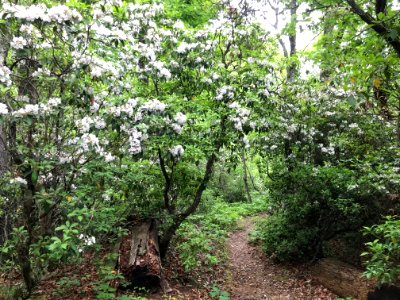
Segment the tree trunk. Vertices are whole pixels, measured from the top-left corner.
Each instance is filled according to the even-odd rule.
[[[272,25],[277,32],[279,28],[279,17],[281,13],[280,9],[279,8],[279,1],[277,0],[267,0],[268,3],[271,9],[274,11],[275,21]],[[278,41],[281,47],[285,58],[288,58],[289,56],[286,46],[283,40],[279,36]]]
[[[118,269],[133,286],[146,287],[156,287],[161,286],[166,293],[170,290],[164,278],[161,263],[159,246],[158,241],[158,233],[156,223],[153,219],[148,221],[142,222],[132,227],[128,235],[123,238],[120,244],[119,249]]]
[[[252,200],[248,181],[247,164],[246,163],[245,152],[243,151],[241,156],[243,164],[244,171],[243,176],[244,183],[247,196],[248,199],[247,199],[251,204]]]
[[[295,28],[290,32],[289,36],[290,50],[290,58],[291,58],[296,55],[296,50],[297,28],[297,0],[291,0],[290,7],[290,13],[292,25]],[[297,75],[297,67],[296,63],[291,60],[289,61],[289,65],[287,68],[287,80],[289,83],[294,81]]]
[[[0,178],[8,169],[8,156],[6,150],[6,138],[5,133],[3,127],[0,126]],[[12,229],[10,225],[11,225],[9,221],[8,212],[7,210],[10,209],[4,206],[0,208],[1,209],[2,209],[4,213],[0,218],[0,228],[2,228],[1,232],[0,233],[0,245],[4,243],[8,238],[9,234],[10,233]]]
[[[6,137],[5,130],[4,126],[0,126],[0,176],[2,176],[8,169],[8,156],[6,150],[7,149],[6,144]],[[0,66],[3,66],[5,62],[5,59],[7,55],[9,45],[8,43],[9,37],[6,31],[7,30],[0,30]]]
[[[8,156],[6,150],[6,137],[4,129],[0,125],[0,178],[8,169]]]
[[[332,32],[334,28],[333,24],[331,23],[330,19],[333,18],[332,13],[329,9],[326,14],[325,14],[323,26],[323,35],[322,39],[323,43],[323,49],[326,50],[332,44],[330,40],[332,36]],[[320,80],[323,82],[329,80],[331,76],[331,71],[330,66],[323,66],[322,64],[321,69],[320,76]]]
[[[398,109],[397,114],[397,142],[399,146],[400,144],[400,109]],[[398,107],[400,107],[400,97],[398,97]]]
[[[393,36],[391,33],[394,28],[386,27],[385,23],[375,18],[370,14],[362,9],[355,0],[345,0],[349,5],[352,11],[357,15],[389,44],[392,46],[399,58],[400,56],[400,39],[398,35]],[[387,3],[383,0],[378,0],[379,4],[376,7],[376,12],[377,16],[380,12],[385,12]]]
[[[380,113],[386,120],[390,120],[392,119],[392,115],[389,109],[388,100],[389,102],[389,96],[387,92],[383,89],[382,89],[378,86],[374,86],[373,88],[374,96],[378,103],[380,109]]]
[[[255,181],[250,169],[247,163],[246,164],[247,172],[249,176],[250,180],[252,184],[253,189],[257,191],[257,192],[261,192],[260,191],[256,184],[255,185]]]
[[[375,282],[366,280],[367,279],[362,278],[362,271],[352,266],[338,260],[330,258],[322,259],[311,268],[311,273],[314,279],[322,285],[328,288],[341,297],[352,297],[358,299],[367,299],[368,292],[374,289],[375,285]]]
[[[160,245],[159,243],[160,251],[160,255],[163,260],[165,258],[169,248],[170,243],[180,225],[184,220],[176,219],[171,223],[173,224],[169,226],[160,239]]]
[[[24,191],[22,199],[23,203],[22,209],[23,213],[23,217],[20,224],[16,225],[21,227],[21,225],[25,228],[27,233],[25,239],[20,240],[17,246],[16,255],[16,262],[20,268],[21,272],[25,285],[25,289],[21,288],[17,289],[15,297],[17,299],[29,299],[36,286],[38,282],[38,279],[34,271],[30,258],[30,247],[33,241],[34,233],[33,233],[35,221],[34,211],[33,208],[34,204],[33,192],[29,188]],[[28,181],[28,187],[31,185]]]
[[[171,216],[173,220],[172,224],[167,228],[160,240],[160,252],[162,259],[166,256],[171,240],[179,227],[184,220],[193,213],[195,212],[201,201],[203,193],[207,187],[213,173],[213,169],[214,165],[217,160],[217,154],[222,146],[222,141],[218,140],[216,144],[216,149],[215,153],[212,153],[208,159],[206,164],[204,176],[198,186],[192,203],[181,213],[177,213],[173,210],[169,210],[166,202],[169,198],[165,196],[165,208],[169,211]],[[225,119],[221,119],[221,131],[225,133]],[[168,185],[169,176],[163,171],[166,182]],[[160,162],[162,161],[160,158]]]

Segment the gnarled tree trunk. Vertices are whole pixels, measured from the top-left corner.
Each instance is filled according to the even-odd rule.
[[[119,249],[118,269],[133,286],[148,287],[154,287],[161,286],[165,293],[169,291],[168,284],[164,278],[161,263],[159,246],[158,241],[158,235],[156,223],[154,220],[147,220],[133,226],[130,230],[129,234],[122,239]]]

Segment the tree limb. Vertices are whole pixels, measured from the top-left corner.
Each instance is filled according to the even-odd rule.
[[[376,0],[375,5],[375,13],[377,18],[380,13],[385,13],[387,5],[387,0]]]
[[[161,170],[165,180],[164,193],[163,192],[165,206],[168,211],[171,212],[171,208],[169,196],[169,192],[171,187],[171,179],[166,170],[165,166],[165,162],[163,158],[161,153],[161,149],[159,147],[158,152],[158,153],[160,165]]]
[[[350,6],[352,11],[356,14],[367,24],[387,42],[391,45],[396,52],[400,59],[400,41],[398,37],[396,38],[392,38],[390,34],[390,30],[382,23],[375,19],[372,15],[367,12],[364,11],[355,1],[356,0],[345,0],[349,5]],[[385,2],[385,0],[382,1]],[[381,0],[376,0],[379,1]]]

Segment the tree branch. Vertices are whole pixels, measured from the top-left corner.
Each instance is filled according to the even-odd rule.
[[[180,218],[184,219],[194,212],[199,204],[200,203],[203,191],[205,190],[213,172],[212,173],[214,163],[215,163],[217,157],[215,153],[212,153],[210,157],[208,159],[206,165],[206,169],[202,180],[200,184],[197,189],[193,203],[182,213],[180,214]]]
[[[168,174],[165,167],[165,162],[163,158],[161,153],[161,149],[159,147],[158,152],[158,153],[160,165],[161,170],[165,180],[164,193],[163,192],[165,206],[168,211],[172,213],[172,209],[170,204],[169,193],[171,186],[171,179]]]
[[[396,38],[392,38],[390,34],[390,30],[382,23],[375,19],[372,15],[367,12],[364,11],[355,1],[356,0],[345,0],[349,5],[350,6],[352,11],[356,14],[378,34],[385,39],[385,41],[389,43],[393,48],[396,52],[400,59],[400,41],[398,37]],[[385,2],[385,0],[376,0],[378,1]]]
[[[376,0],[375,5],[375,13],[377,18],[380,13],[385,13],[387,5],[387,0]]]

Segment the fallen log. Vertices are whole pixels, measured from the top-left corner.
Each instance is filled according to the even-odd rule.
[[[348,264],[332,258],[326,258],[320,260],[310,268],[311,274],[314,280],[326,287],[341,297],[352,297],[361,300],[368,299],[368,292],[375,290],[376,282],[362,278],[362,270],[356,268]]]
[[[121,242],[119,248],[118,269],[123,276],[134,286],[141,287],[152,288],[161,286],[165,292],[169,292],[169,287],[163,275],[159,249],[157,227],[155,221],[151,220],[140,223],[131,227],[129,234],[124,237]]]

